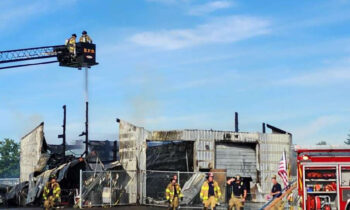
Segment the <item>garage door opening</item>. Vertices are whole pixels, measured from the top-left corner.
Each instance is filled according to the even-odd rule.
[[[256,150],[256,143],[244,143],[222,142],[216,142],[215,150],[216,148],[215,157],[215,165],[217,169],[226,169],[227,173],[227,177],[228,179],[237,175],[240,175],[242,178],[242,180],[247,188],[248,194],[249,195],[250,191],[250,182],[252,181],[256,182],[257,176]],[[248,195],[248,199],[251,198]]]

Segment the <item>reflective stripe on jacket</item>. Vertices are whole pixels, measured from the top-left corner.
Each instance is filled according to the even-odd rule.
[[[208,198],[209,190],[209,182],[207,181],[205,181],[202,186],[201,188],[200,197],[203,201],[208,200],[209,196]],[[220,188],[218,184],[215,180],[213,180],[214,194],[216,201],[218,201],[218,200],[221,196],[221,192]]]
[[[171,201],[172,202],[174,198],[175,194],[174,189],[174,187],[172,183],[169,183],[166,189],[166,199]],[[179,184],[177,183],[175,185],[176,187],[176,191],[179,198],[183,197],[183,194],[181,192],[181,188]]]
[[[90,43],[92,43],[92,39],[86,34],[87,35],[82,35],[79,40],[79,42]]]
[[[74,50],[74,49],[76,45],[76,39],[72,37],[66,41],[66,45],[70,50]]]
[[[72,37],[68,40],[68,44],[73,45],[77,44],[76,43],[76,39]]]
[[[60,197],[61,188],[60,187],[58,183],[54,183],[53,185],[53,187],[49,181],[45,186],[44,188],[43,195],[44,200],[47,200],[49,198],[50,190],[52,190],[52,194],[53,198],[55,199],[59,199]],[[52,186],[52,189],[51,188]]]

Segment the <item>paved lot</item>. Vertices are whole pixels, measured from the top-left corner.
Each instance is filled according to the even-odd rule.
[[[125,210],[165,210],[166,208],[157,207],[145,206],[117,206],[119,207],[107,208],[101,208],[103,207],[95,208],[87,208],[85,209],[92,210],[103,210],[108,209]],[[43,208],[33,208],[27,207],[29,208],[0,208],[1,210],[6,209],[23,210],[43,210]],[[70,208],[62,208],[65,210],[76,210],[78,209]]]
[[[116,206],[118,207],[106,208],[100,207],[90,208],[86,208],[84,209],[91,210],[102,210],[107,209],[126,210],[163,210],[168,209],[164,207],[146,206]],[[258,208],[262,206],[262,204],[251,203],[247,203],[244,209],[247,210],[255,210],[260,209]],[[44,208],[39,208],[35,207],[35,208],[28,207],[26,208],[0,208],[1,210],[4,209],[27,210],[41,210]],[[226,210],[228,208],[224,206],[219,206],[215,209],[219,210],[224,209]],[[179,208],[182,209],[201,209],[200,207],[196,207],[192,208],[187,207],[185,208]],[[62,208],[65,210],[76,210],[78,209],[70,208]]]

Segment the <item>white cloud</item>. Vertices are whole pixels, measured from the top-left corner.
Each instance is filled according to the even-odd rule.
[[[32,1],[26,4],[21,1],[15,1],[7,2],[3,3],[2,7],[2,11],[0,14],[0,32],[10,26],[12,27],[17,26],[22,23],[29,21],[29,19],[35,17],[49,13],[54,11],[58,9],[65,8],[75,3],[77,0],[52,0],[48,1]]]
[[[229,81],[235,79],[240,78],[239,74],[235,71],[229,71],[229,72],[218,74],[220,75],[208,75],[207,77],[197,78],[192,80],[188,80],[186,81],[181,80],[172,87],[171,86],[170,90],[180,90],[189,89],[207,86],[216,86],[222,84],[222,81]]]
[[[161,3],[165,4],[174,3],[177,1],[175,0],[147,0],[145,1],[152,2]]]
[[[187,29],[181,29],[165,30],[153,32],[144,32],[133,35],[130,40],[135,43],[143,46],[152,47],[169,50],[179,49],[192,46],[213,43],[230,43],[269,33],[269,22],[266,20],[253,17],[241,16],[230,16],[223,18],[218,18],[206,24],[199,25],[193,28]]]
[[[303,74],[296,76],[284,79],[281,80],[276,83],[279,85],[288,85],[307,86],[313,86],[317,85],[319,86],[337,83],[342,82],[349,81],[350,77],[350,72],[348,69],[344,68],[337,68],[333,69],[330,69],[319,71],[308,73]]]
[[[204,79],[199,79],[186,82],[185,82],[175,85],[173,89],[176,90],[190,89],[193,88],[205,86],[209,84],[216,83],[210,78],[202,78]]]
[[[171,116],[165,115],[153,116],[142,119],[137,119],[131,118],[131,122],[135,125],[144,127],[149,130],[175,129],[195,129],[208,127],[210,116],[207,114],[187,114],[189,115],[185,115]]]
[[[299,143],[306,144],[314,143],[314,141],[319,141],[314,136],[318,136],[319,132],[320,132],[330,126],[340,123],[344,120],[342,117],[333,115],[328,115],[326,116],[322,116],[315,119],[294,129],[292,129],[292,134],[293,132],[295,142]]]
[[[201,15],[213,12],[217,10],[229,8],[233,6],[233,2],[229,1],[213,1],[202,5],[196,6],[195,6],[189,10],[189,14],[192,15]]]
[[[181,4],[190,2],[192,0],[145,0],[148,2],[164,4],[169,4],[167,5],[172,4]]]

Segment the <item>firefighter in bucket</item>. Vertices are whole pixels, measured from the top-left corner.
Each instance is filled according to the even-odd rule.
[[[45,210],[49,210],[55,208],[61,201],[60,195],[61,193],[61,189],[59,184],[56,179],[56,177],[53,173],[51,176],[50,174],[50,178],[49,182],[47,182],[44,188],[43,194],[44,204],[44,208]]]

